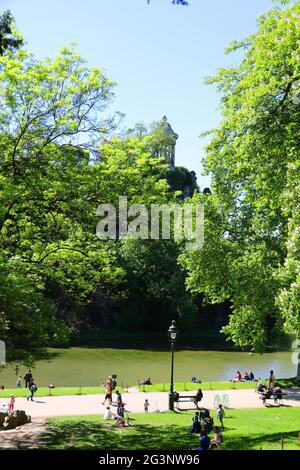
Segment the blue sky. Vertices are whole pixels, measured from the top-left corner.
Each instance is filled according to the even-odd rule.
[[[39,57],[54,56],[62,46],[76,40],[78,49],[87,59],[90,65],[96,65],[105,69],[107,75],[117,83],[114,108],[126,114],[125,125],[131,127],[138,121],[150,123],[166,115],[173,128],[179,135],[176,153],[176,164],[196,170],[201,188],[209,184],[209,177],[201,177],[201,161],[204,154],[205,141],[199,138],[200,133],[218,125],[220,118],[218,110],[219,97],[215,89],[204,85],[203,78],[212,75],[217,68],[238,63],[241,59],[240,52],[225,57],[224,48],[234,39],[243,39],[256,30],[256,17],[275,5],[271,0],[189,0],[189,7],[171,4],[171,0],[151,0],[150,5],[143,0],[0,0],[0,10],[10,9],[15,17],[18,27],[27,42],[27,48]]]

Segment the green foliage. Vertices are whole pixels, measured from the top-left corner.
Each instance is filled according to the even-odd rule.
[[[0,56],[6,55],[6,54],[15,52],[18,49],[23,45],[23,39],[19,32],[15,29],[14,18],[9,10],[3,13],[0,17]]]
[[[103,313],[95,304],[94,293],[117,302],[127,297],[131,309],[135,304],[135,295],[139,296],[137,304],[144,298],[167,299],[166,293],[168,286],[174,294],[179,286],[184,292],[184,280],[175,276],[177,252],[175,247],[170,246],[170,255],[164,263],[165,267],[170,264],[171,279],[166,279],[162,288],[152,274],[143,285],[145,290],[135,287],[145,271],[140,268],[143,262],[153,274],[166,253],[164,247],[157,246],[154,255],[148,255],[148,248],[137,255],[134,250],[130,255],[132,260],[120,254],[122,245],[117,241],[100,242],[95,233],[97,223],[96,210],[100,203],[118,205],[119,196],[126,195],[129,203],[158,204],[165,203],[173,199],[166,177],[168,166],[163,158],[158,158],[152,148],[153,141],[158,145],[158,134],[124,139],[109,137],[117,124],[115,118],[104,118],[104,111],[113,98],[113,83],[99,69],[87,67],[84,59],[72,48],[63,48],[58,57],[39,61],[20,48],[13,56],[3,56],[0,60],[1,99],[0,120],[0,244],[3,282],[0,283],[1,333],[7,341],[10,350],[67,342],[69,334],[79,335],[84,328],[91,328],[93,323],[87,313],[91,308],[99,324]],[[149,318],[150,306],[146,312],[141,311],[135,314]],[[132,272],[139,256],[137,268],[141,270],[138,276]],[[184,309],[180,296],[178,308]]]
[[[196,310],[192,297],[187,292],[185,286],[185,273],[179,268],[177,259],[179,251],[178,246],[172,241],[164,240],[125,240],[120,248],[120,262],[127,274],[125,288],[127,292],[126,298],[123,303],[118,322],[129,328],[147,327],[152,330],[162,330],[167,329],[172,319],[178,319],[188,328],[195,318]]]
[[[300,111],[299,100],[295,99],[299,89],[300,66],[299,55],[300,33],[300,5],[299,2],[285,10],[275,8],[258,19],[259,31],[241,43],[234,43],[230,48],[245,47],[245,58],[238,67],[221,70],[207,82],[216,84],[221,94],[221,109],[223,120],[219,128],[211,131],[211,139],[204,162],[207,173],[211,173],[213,195],[205,200],[205,243],[202,252],[184,254],[180,260],[189,272],[188,287],[194,292],[204,292],[208,302],[219,302],[229,298],[232,303],[232,313],[229,324],[223,331],[239,346],[251,346],[258,351],[262,351],[268,342],[275,343],[280,332],[292,330],[300,331],[299,298],[299,203],[299,127]]]

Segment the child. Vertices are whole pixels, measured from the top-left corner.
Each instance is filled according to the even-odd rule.
[[[221,432],[220,428],[215,426],[214,429],[214,437],[212,441],[211,440],[210,448],[214,449],[217,448],[218,448],[223,444],[224,440],[222,432]]]
[[[223,408],[221,403],[219,406],[219,408],[217,412],[217,418],[219,421],[221,425],[221,429],[223,430],[224,429],[223,420],[223,419],[225,415],[224,409]]]
[[[113,420],[114,418],[114,416],[110,409],[110,407],[106,407],[106,408],[103,418],[105,420]]]
[[[148,399],[145,399],[144,405],[144,409],[145,413],[148,413],[149,407],[150,403],[149,405]]]
[[[16,386],[17,388],[21,388],[22,386],[22,378],[19,376],[16,382]]]
[[[9,411],[12,412],[14,411],[15,398],[14,395],[11,394],[10,396],[9,405]]]

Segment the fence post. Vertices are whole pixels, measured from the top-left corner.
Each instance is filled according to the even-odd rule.
[[[186,384],[185,382],[184,385],[184,390],[187,391]]]
[[[79,385],[79,395],[81,395],[81,385]]]
[[[212,390],[211,381],[210,383],[210,390]]]
[[[165,389],[165,384],[163,382],[163,388],[162,390],[164,393]]]
[[[284,440],[285,439],[281,438],[281,450],[284,450]]]
[[[298,438],[299,442],[299,447],[300,445],[300,434],[299,432]]]

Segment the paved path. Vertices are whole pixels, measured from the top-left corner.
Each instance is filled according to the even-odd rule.
[[[84,415],[103,414],[105,407],[102,403],[104,398],[103,393],[98,395],[64,396],[57,396],[37,397],[34,402],[28,401],[24,398],[16,398],[15,409],[22,409],[28,414],[33,417],[44,417],[59,416]],[[201,406],[211,409],[214,408],[214,399],[216,394],[222,396],[224,394],[228,395],[229,401],[229,408],[239,409],[246,408],[263,408],[262,400],[259,399],[259,395],[253,390],[226,390],[224,391],[203,391],[204,396],[201,402]],[[126,409],[131,412],[144,412],[143,404],[146,397],[150,404],[149,412],[153,412],[157,410],[164,411],[168,409],[168,393],[164,392],[148,393],[136,392],[122,394],[123,401],[126,403]],[[284,400],[284,406],[300,407],[300,388],[286,391],[290,394]],[[181,403],[179,407],[183,408],[193,407],[193,404],[185,403]],[[181,392],[181,395],[190,395],[195,394],[192,392]],[[268,403],[273,404],[273,399]],[[4,402],[2,399],[0,405]]]
[[[0,431],[0,450],[8,450],[30,449],[42,446],[44,443],[40,439],[39,435],[43,434],[46,429],[45,423],[46,419],[44,418],[34,418],[32,422],[28,424],[21,426],[11,430]]]

